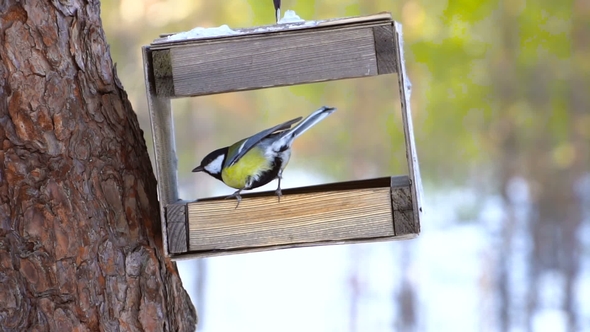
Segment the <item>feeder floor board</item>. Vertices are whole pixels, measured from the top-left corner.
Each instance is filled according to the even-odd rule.
[[[280,202],[273,191],[242,195],[242,201],[236,209],[237,200],[223,197],[201,200],[194,202],[169,205],[167,214],[169,243],[170,252],[176,254],[187,253],[199,256],[208,256],[240,252],[245,252],[325,244],[337,244],[403,239],[417,235],[420,227],[413,222],[413,213],[409,178],[404,176],[355,181],[283,190]]]

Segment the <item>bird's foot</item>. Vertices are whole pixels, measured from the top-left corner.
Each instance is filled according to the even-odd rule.
[[[228,196],[224,199],[227,199],[236,198],[237,202],[235,209],[237,209],[242,199],[240,194],[241,190],[239,190]]]
[[[280,188],[277,188],[275,192],[275,194],[276,194],[278,198],[278,202],[280,203],[280,200],[282,196],[282,192]]]

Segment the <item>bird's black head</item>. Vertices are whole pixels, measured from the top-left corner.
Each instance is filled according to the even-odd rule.
[[[223,167],[224,162],[226,158],[228,151],[228,147],[224,147],[216,150],[210,153],[202,160],[200,165],[192,170],[192,172],[199,172],[203,171],[216,178],[222,181],[221,174]]]

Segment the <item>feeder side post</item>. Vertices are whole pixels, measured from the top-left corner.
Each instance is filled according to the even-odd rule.
[[[403,45],[403,38],[402,27],[400,23],[394,21],[395,35],[394,39],[397,59],[396,63],[397,67],[398,78],[403,121],[404,125],[404,132],[406,147],[406,154],[408,162],[408,167],[411,184],[411,191],[414,217],[416,225],[416,229],[419,233],[420,227],[420,218],[422,214],[422,185],[417,154],[414,137],[410,103],[411,91],[411,83],[406,72]]]
[[[176,202],[178,199],[177,180],[177,160],[175,146],[174,130],[170,98],[156,95],[155,88],[153,65],[151,57],[151,52],[148,46],[144,46],[142,49],[147,100],[153,139],[153,143],[155,160],[155,168],[158,185],[158,196],[160,203],[160,213],[162,224],[163,248],[165,255],[168,255],[168,239],[165,207],[169,204]]]

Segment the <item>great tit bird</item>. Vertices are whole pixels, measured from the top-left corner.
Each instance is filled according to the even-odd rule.
[[[296,118],[260,132],[252,136],[239,141],[230,146],[218,149],[210,153],[202,160],[200,165],[192,170],[192,172],[204,172],[238,190],[227,198],[236,198],[238,202],[237,207],[241,201],[240,191],[252,189],[263,186],[278,177],[278,184],[276,193],[280,201],[282,172],[287,165],[291,155],[291,147],[293,140],[336,110],[336,108],[323,106],[301,121],[302,117]],[[300,122],[292,128],[290,127],[297,122]]]

